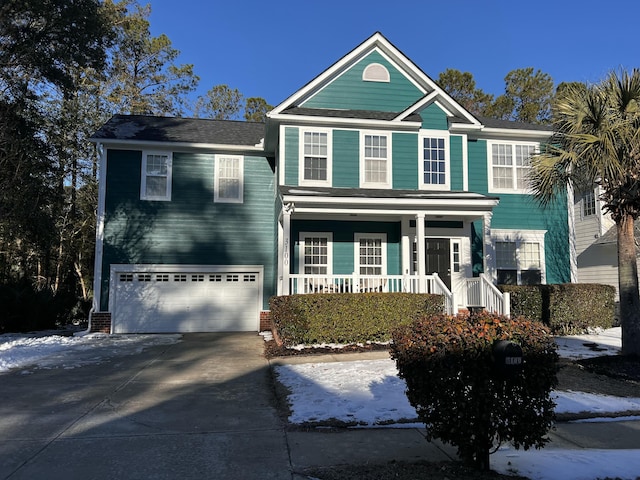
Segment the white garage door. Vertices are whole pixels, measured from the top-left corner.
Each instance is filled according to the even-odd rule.
[[[261,294],[261,280],[259,272],[117,272],[111,277],[115,284],[113,289],[112,320],[114,333],[148,333],[254,331],[258,331]]]

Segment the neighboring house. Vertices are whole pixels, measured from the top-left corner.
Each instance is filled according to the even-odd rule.
[[[444,294],[449,312],[482,305],[501,312],[508,308],[494,283],[536,284],[571,281],[568,204],[565,198],[543,211],[524,186],[530,157],[550,135],[549,128],[473,117],[382,35],[377,32],[271,111],[265,124],[213,120],[116,115],[92,137],[101,150],[94,312],[91,329],[118,332],[256,331],[267,324],[269,298],[274,295],[320,292],[431,292]]]
[[[573,210],[573,217],[575,221],[575,244],[577,279],[578,283],[595,283],[613,285],[618,292],[619,285],[618,278],[617,232],[615,223],[609,214],[604,212],[602,202],[598,199],[601,193],[600,186],[593,189],[574,193]],[[636,246],[640,237],[640,224],[635,223]],[[637,253],[640,257],[640,248]]]

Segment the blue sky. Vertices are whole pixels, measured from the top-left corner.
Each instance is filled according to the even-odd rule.
[[[598,82],[612,69],[640,67],[640,38],[637,27],[640,3],[633,0],[538,0],[534,1],[480,0],[371,0],[364,2],[353,0],[262,0],[148,0],[151,4],[151,35],[166,34],[181,54],[177,63],[192,63],[201,80],[197,94],[203,94],[214,85],[225,84],[238,89],[246,97],[262,97],[275,106],[378,30],[434,80],[448,67],[471,72],[479,88],[496,95],[504,93],[504,75],[517,68],[533,67],[551,75],[556,84],[565,81]]]

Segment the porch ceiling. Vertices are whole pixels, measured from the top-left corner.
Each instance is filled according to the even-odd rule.
[[[296,216],[303,215],[331,214],[336,215],[374,215],[383,216],[416,215],[420,214],[426,217],[445,218],[478,218],[491,211],[499,202],[498,198],[471,192],[442,192],[407,190],[377,189],[360,189],[317,187],[285,187],[280,187],[280,193],[283,204],[292,204]]]

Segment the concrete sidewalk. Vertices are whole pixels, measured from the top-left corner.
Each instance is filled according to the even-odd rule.
[[[302,479],[300,472],[309,467],[422,460],[439,461],[455,458],[455,450],[438,442],[427,443],[421,428],[323,431],[303,431],[287,428],[286,419],[279,418],[269,361],[263,357],[263,339],[255,334],[187,334],[176,344],[152,347],[140,353],[113,358],[100,364],[68,369],[16,371],[0,374],[0,479],[176,479],[259,480]],[[549,448],[640,448],[640,422],[558,424]],[[311,357],[312,362],[356,360],[377,357],[380,353]],[[294,357],[283,361],[302,362],[303,357]]]

